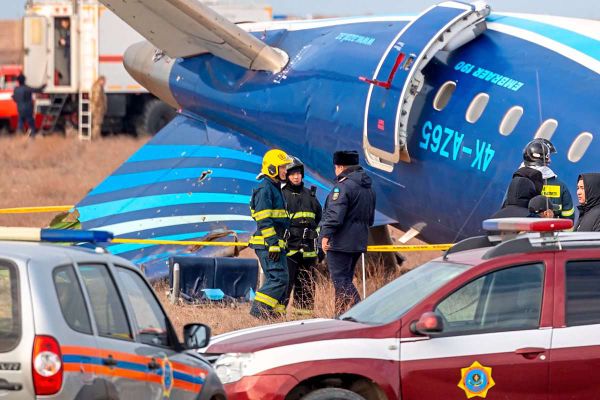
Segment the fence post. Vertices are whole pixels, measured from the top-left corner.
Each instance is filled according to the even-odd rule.
[[[175,263],[173,267],[173,286],[170,298],[170,302],[173,304],[176,304],[179,297],[180,289],[180,267],[178,263]]]
[[[363,299],[366,298],[366,275],[365,258],[365,254],[363,253],[361,254],[362,264],[362,274],[363,294]]]

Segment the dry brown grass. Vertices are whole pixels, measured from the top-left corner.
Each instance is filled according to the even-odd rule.
[[[184,325],[193,322],[199,322],[209,325],[214,335],[240,329],[279,322],[310,318],[334,318],[335,314],[334,287],[325,271],[321,269],[322,273],[318,274],[316,281],[315,300],[315,311],[311,314],[299,314],[293,306],[288,307],[287,315],[281,318],[267,321],[262,321],[249,316],[250,304],[246,303],[241,303],[233,305],[191,305],[180,302],[176,304],[171,304],[167,296],[169,289],[167,282],[163,281],[155,284],[155,288],[178,333],[181,334]],[[367,269],[366,282],[366,290],[367,296],[405,272],[426,261],[439,256],[439,252],[431,252],[429,253],[411,253],[419,256],[415,257],[409,256],[407,262],[391,276],[387,276],[381,272],[381,266],[369,265]],[[362,297],[363,290],[360,260],[354,282]]]
[[[0,208],[59,205],[71,205],[83,198],[88,191],[98,184],[141,146],[145,141],[127,137],[116,137],[87,142],[80,141],[75,138],[55,135],[30,140],[23,136],[8,136],[0,137],[0,164],[1,168],[0,183]],[[43,227],[52,219],[53,214],[36,214],[0,215],[0,226],[28,226]]]
[[[39,138],[32,141],[22,137],[0,137],[0,208],[31,206],[60,205],[74,204],[122,163],[143,144],[144,140],[120,136],[89,142],[81,142],[71,137],[54,136]],[[214,334],[266,324],[249,316],[249,304],[238,304],[234,306],[211,306],[171,305],[167,300],[165,293],[168,289],[164,282],[156,285],[157,291],[179,333],[185,324],[191,322],[202,322],[212,327]],[[295,314],[293,309],[288,310],[286,320],[313,317],[334,317],[333,287],[330,280],[322,276],[317,283],[315,313],[310,316]],[[52,219],[52,214],[30,214],[0,215],[0,226],[44,226]],[[406,253],[407,261],[395,276],[439,255],[438,251],[437,252]],[[374,271],[367,276],[367,293],[371,293],[392,279]],[[254,251],[244,250],[241,257],[254,257]],[[362,296],[362,283],[359,276],[355,282]],[[392,229],[392,236],[397,239],[402,233]],[[422,243],[413,239],[409,244]],[[377,267],[368,269],[378,271]]]

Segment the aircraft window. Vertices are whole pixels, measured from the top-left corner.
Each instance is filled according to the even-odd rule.
[[[480,93],[474,97],[474,98],[471,102],[466,112],[466,116],[465,117],[467,121],[471,123],[475,123],[480,118],[484,111],[489,101],[489,95],[485,93]]]
[[[568,157],[569,161],[574,162],[578,162],[583,156],[587,150],[593,138],[592,134],[588,132],[581,132],[576,138],[571,145],[568,152]]]
[[[535,135],[535,138],[543,138],[548,140],[552,140],[551,139],[558,125],[558,122],[554,119],[548,119],[541,124],[537,131]]]
[[[456,83],[452,81],[447,81],[441,86],[436,95],[433,102],[433,106],[436,111],[441,111],[447,106],[456,87]]]
[[[501,135],[506,136],[510,135],[514,130],[516,126],[520,120],[524,112],[523,107],[519,106],[513,106],[507,111],[500,124],[499,131]]]

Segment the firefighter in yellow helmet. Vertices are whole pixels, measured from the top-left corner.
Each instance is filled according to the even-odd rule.
[[[273,149],[266,152],[262,162],[261,172],[257,178],[262,180],[253,192],[250,204],[251,214],[257,225],[257,230],[250,240],[250,247],[254,249],[259,260],[265,277],[262,287],[257,292],[250,313],[253,317],[262,318],[270,318],[278,316],[285,312],[285,305],[281,303],[286,299],[289,276],[287,265],[285,236],[289,225],[289,219],[281,189],[281,182],[286,180],[287,166],[293,161],[283,150]]]

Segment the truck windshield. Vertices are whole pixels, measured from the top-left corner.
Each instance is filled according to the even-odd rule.
[[[372,325],[386,324],[398,319],[414,306],[443,285],[472,266],[466,265],[432,261],[410,271],[376,291],[344,314],[338,318]]]
[[[17,277],[17,271],[14,265],[4,261],[0,260],[0,352],[8,352],[15,348],[20,340],[21,328],[19,300],[19,295]]]

